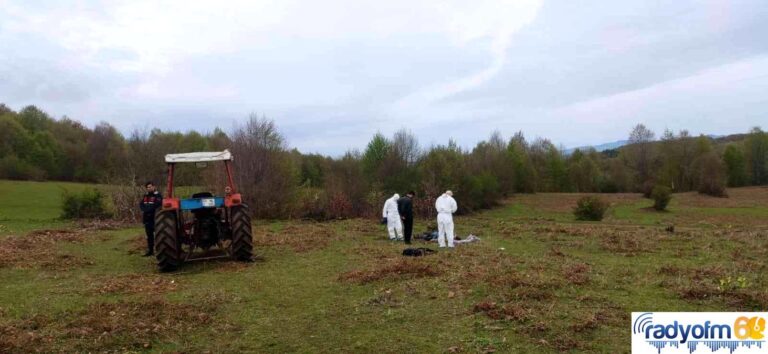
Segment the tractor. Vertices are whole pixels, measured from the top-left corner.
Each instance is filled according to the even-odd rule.
[[[157,212],[155,218],[155,252],[159,268],[163,272],[174,271],[183,263],[188,261],[227,257],[240,261],[251,261],[253,254],[253,246],[251,222],[247,207],[233,182],[232,169],[233,157],[227,149],[221,152],[200,152],[173,154],[166,155],[165,159],[168,169],[166,197],[162,201],[162,209]],[[193,163],[200,167],[205,167],[212,162],[223,162],[227,178],[226,196],[215,196],[209,192],[194,193],[190,198],[184,199],[174,196],[174,168],[177,163]],[[224,252],[215,257],[191,257],[196,249],[206,252],[212,248],[217,248]]]

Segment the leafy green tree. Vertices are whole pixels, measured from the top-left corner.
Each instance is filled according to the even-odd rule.
[[[381,184],[383,183],[382,169],[390,151],[391,145],[389,141],[380,133],[376,133],[368,144],[362,158],[362,169],[370,182]]]
[[[88,163],[97,173],[96,178],[100,181],[107,182],[111,177],[126,173],[125,164],[128,155],[127,155],[124,137],[112,126],[106,122],[100,122],[94,129],[87,143]]]
[[[733,144],[729,144],[726,148],[723,155],[723,159],[726,166],[728,186],[733,187],[737,187],[746,185],[748,181],[747,167],[744,155],[743,150],[739,145]]]
[[[746,139],[745,144],[745,152],[748,169],[750,173],[751,181],[752,185],[759,185],[768,184],[768,134],[763,131],[758,127],[756,127],[751,130]]]
[[[18,114],[21,124],[30,132],[35,132],[47,130],[53,121],[46,113],[34,106],[27,106],[21,110]]]
[[[601,179],[601,173],[597,163],[594,158],[596,154],[593,149],[586,154],[580,151],[580,149],[576,149],[568,158],[568,170],[570,182],[575,192],[595,192],[599,190],[599,183]]]
[[[78,180],[78,173],[83,170],[86,165],[89,158],[87,155],[87,142],[90,136],[91,131],[80,123],[63,116],[62,119],[54,122],[51,127],[51,133],[58,147],[58,152],[56,156],[57,169],[58,174],[51,177],[60,180]]]
[[[17,155],[20,153],[24,154],[26,147],[31,143],[31,139],[27,131],[15,116],[15,114],[6,114],[0,115],[0,156]]]
[[[495,131],[491,135],[488,140],[479,142],[472,151],[468,157],[468,167],[473,173],[477,174],[484,173],[493,175],[498,183],[498,189],[502,196],[508,196],[514,191],[514,182],[513,165],[509,155],[507,143],[499,132]]]
[[[435,197],[440,195],[444,191],[449,189],[459,191],[463,179],[467,172],[465,162],[465,156],[462,150],[453,140],[449,140],[448,145],[433,146],[423,155],[418,165],[420,170],[421,182],[421,189],[427,197]]]
[[[517,132],[510,140],[507,146],[507,157],[512,169],[514,188],[514,192],[523,193],[535,193],[537,189],[537,177],[535,169],[533,168],[529,154],[529,148],[522,132]]]
[[[565,192],[570,191],[570,184],[567,167],[563,154],[557,147],[548,140],[539,138],[531,146],[530,152],[531,160],[533,166],[539,179],[538,187],[541,191],[548,192]]]

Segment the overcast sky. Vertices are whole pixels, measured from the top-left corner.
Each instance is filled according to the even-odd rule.
[[[134,128],[157,127],[164,129],[211,131],[216,125],[228,130],[254,112],[275,120],[293,148],[336,155],[350,148],[362,148],[377,130],[387,135],[406,126],[426,145],[446,142],[450,136],[468,148],[498,129],[506,138],[521,129],[531,139],[541,135],[567,147],[596,144],[623,139],[635,123],[644,123],[659,134],[665,129],[689,129],[692,133],[721,134],[744,132],[756,124],[768,128],[768,9],[765,0],[585,1],[445,1],[360,1],[215,1],[208,2],[140,0],[120,1],[60,1],[0,0],[0,100],[16,110],[31,103],[58,117],[65,115],[91,125],[104,120],[127,132]]]

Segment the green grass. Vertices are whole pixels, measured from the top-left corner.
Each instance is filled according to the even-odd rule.
[[[71,227],[71,222],[60,219],[62,202],[62,194],[66,191],[73,193],[78,193],[88,188],[97,188],[104,189],[109,187],[104,185],[80,183],[58,182],[41,182],[0,180],[0,236],[10,234],[21,234],[37,229]],[[175,192],[177,196],[188,197],[201,189],[200,187],[182,186],[177,188]]]
[[[373,220],[350,220],[316,224],[297,221],[254,222],[258,261],[249,264],[215,261],[190,263],[174,274],[158,274],[153,259],[142,258],[142,230],[138,228],[87,233],[82,242],[56,242],[51,252],[11,262],[0,262],[0,327],[18,334],[0,339],[0,351],[32,351],[11,345],[29,342],[41,349],[81,352],[106,350],[170,352],[281,352],[317,353],[483,352],[629,352],[629,318],[631,311],[748,311],[764,309],[768,301],[765,254],[768,245],[765,207],[704,208],[676,200],[665,214],[647,210],[650,202],[637,198],[617,199],[604,222],[576,222],[566,207],[549,207],[539,200],[552,197],[544,194],[514,200],[496,209],[456,219],[457,235],[474,234],[483,241],[427,257],[405,260],[399,254],[404,246],[386,241],[385,230]],[[156,311],[158,324],[173,320],[189,326],[169,326],[157,333],[137,330]],[[120,306],[136,303],[148,306],[147,314],[111,323],[109,318],[129,311]],[[743,289],[717,290],[718,283],[728,277],[746,276],[750,283]],[[50,227],[57,213],[37,209],[39,223],[27,228]],[[55,190],[55,185],[24,184],[19,188]],[[69,265],[51,266],[50,260],[80,260]],[[434,270],[436,274],[406,272],[421,267]],[[109,304],[119,309],[103,314],[96,310]],[[680,230],[670,235],[663,228],[672,223]],[[359,274],[376,275],[371,282],[359,281]],[[425,229],[427,220],[417,221],[414,231]],[[398,271],[381,272],[391,266],[404,264]],[[0,241],[0,256],[11,238]],[[161,308],[150,308],[152,301],[163,301]],[[504,315],[502,309],[518,309],[513,315]],[[481,304],[492,304],[489,310],[477,310]],[[706,296],[697,297],[693,291],[703,291]]]
[[[96,186],[87,184],[60,182],[37,182],[0,180],[0,235],[12,233],[23,233],[34,229],[64,227],[69,223],[58,219],[61,213],[62,193],[68,191],[77,193],[89,187]]]

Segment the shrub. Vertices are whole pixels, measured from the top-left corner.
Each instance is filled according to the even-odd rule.
[[[110,187],[106,191],[106,196],[111,203],[111,215],[113,219],[128,222],[135,222],[140,220],[141,212],[137,206],[137,202],[142,196],[145,191],[143,188],[137,185],[131,180],[110,181]]]
[[[659,211],[665,210],[667,206],[671,199],[672,191],[669,187],[661,185],[657,185],[652,189],[651,197],[654,201],[653,208]]]
[[[328,206],[328,217],[335,218],[339,219],[353,217],[355,212],[354,207],[348,196],[343,193],[334,193],[330,198]]]
[[[713,153],[708,153],[699,158],[696,162],[700,170],[700,174],[698,188],[697,187],[699,193],[717,197],[727,197],[726,188],[726,180],[725,169],[719,157]]]
[[[643,195],[644,198],[652,198],[652,195],[653,189],[656,184],[653,180],[648,180],[643,183],[641,187],[641,191]]]
[[[577,202],[577,207],[573,210],[577,220],[599,221],[603,219],[604,214],[608,208],[608,204],[596,196],[587,196],[580,198]]]
[[[500,196],[498,179],[493,175],[487,172],[474,176],[467,176],[463,181],[459,189],[464,197],[459,205],[459,212],[473,211],[479,209],[489,208],[496,205]]]
[[[104,197],[103,193],[96,189],[92,188],[84,190],[80,193],[72,193],[65,191],[62,196],[63,202],[61,217],[65,219],[103,218],[109,218],[111,216],[104,202]]]

